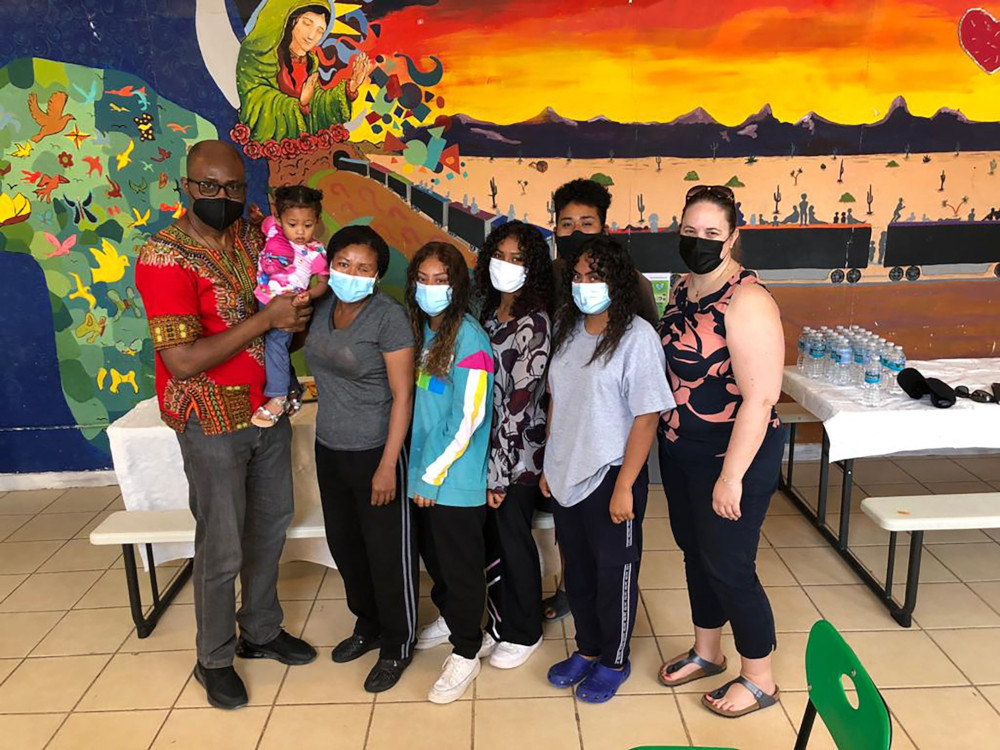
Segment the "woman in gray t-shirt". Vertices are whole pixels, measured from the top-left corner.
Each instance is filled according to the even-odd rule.
[[[389,247],[369,226],[349,226],[335,233],[328,247],[331,292],[316,302],[305,346],[306,359],[319,391],[316,427],[316,466],[328,544],[344,581],[349,609],[357,617],[353,634],[333,649],[334,662],[349,662],[376,648],[381,656],[364,682],[367,692],[381,692],[394,686],[411,660],[416,631],[418,584],[417,550],[406,489],[407,463],[404,443],[411,419],[414,376],[413,338],[405,309],[395,300],[376,289],[376,280],[384,275],[389,263]]]
[[[576,698],[590,704],[610,700],[630,675],[629,646],[638,604],[638,577],[642,546],[642,525],[649,487],[646,464],[661,413],[676,406],[666,380],[664,358],[659,338],[650,324],[639,317],[634,265],[626,250],[606,236],[598,235],[583,245],[574,266],[566,269],[563,281],[566,302],[559,310],[548,373],[550,405],[541,490],[555,499],[556,530],[564,560],[566,590],[576,627],[576,652],[549,668],[548,681],[559,688],[576,686]]]

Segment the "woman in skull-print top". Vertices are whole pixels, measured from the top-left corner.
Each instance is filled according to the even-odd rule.
[[[476,270],[476,283],[482,303],[481,321],[491,340],[495,361],[492,433],[488,465],[487,501],[490,507],[487,517],[488,638],[498,643],[490,662],[508,669],[523,664],[540,644],[542,635],[542,602],[540,563],[531,532],[534,510],[543,500],[538,487],[546,437],[546,382],[551,340],[550,306],[553,272],[547,244],[537,228],[515,220],[498,228],[488,237],[480,253]]]

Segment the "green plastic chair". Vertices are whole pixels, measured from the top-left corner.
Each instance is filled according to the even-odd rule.
[[[890,750],[892,734],[889,710],[876,686],[852,649],[829,621],[819,620],[811,629],[806,651],[806,671],[809,688],[809,698],[796,741],[795,750],[806,750],[817,713],[822,719],[839,750]],[[853,683],[857,698],[857,709],[848,700],[843,681],[845,675]],[[631,750],[684,750],[685,746],[642,746]],[[696,747],[687,750],[734,750],[719,748]]]

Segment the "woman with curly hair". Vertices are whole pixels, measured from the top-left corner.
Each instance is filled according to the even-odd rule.
[[[648,493],[647,461],[661,414],[675,407],[665,376],[665,362],[658,334],[640,315],[634,265],[626,250],[609,238],[599,235],[587,241],[563,277],[564,294],[574,302],[559,309],[548,378],[550,402],[542,492],[555,498],[556,530],[565,562],[565,585],[576,627],[576,652],[550,668],[547,680],[556,687],[576,687],[576,696],[584,702],[601,703],[610,700],[630,675],[629,647],[638,601],[638,579],[642,545],[642,525]]]
[[[450,640],[454,649],[428,696],[430,702],[449,703],[461,697],[480,671],[479,655],[483,639],[481,623],[486,592],[484,572],[487,469],[494,363],[488,336],[468,312],[470,285],[468,268],[459,250],[449,243],[430,242],[417,251],[408,268],[406,290],[411,326],[419,358],[412,427],[408,492],[418,507],[421,554],[434,583],[431,595],[442,616],[419,634],[417,648],[428,648]]]
[[[551,333],[549,313],[553,282],[552,265],[546,241],[537,227],[513,220],[492,231],[479,254],[475,275],[477,295],[482,302],[480,319],[491,340],[496,369],[487,492],[487,543],[488,619],[485,642],[492,650],[490,665],[506,670],[522,666],[541,644],[543,619],[540,559],[532,532],[533,511],[545,500],[538,490],[545,440],[545,378],[548,367]]]

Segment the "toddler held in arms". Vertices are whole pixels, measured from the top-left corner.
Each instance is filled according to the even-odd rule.
[[[263,306],[276,296],[287,294],[302,295],[314,300],[322,296],[328,288],[329,270],[324,246],[313,238],[320,223],[322,192],[302,185],[280,187],[275,190],[275,215],[264,218],[261,228],[267,240],[258,258],[258,283],[254,294]],[[287,410],[294,373],[290,360],[290,345],[294,334],[274,328],[265,335],[265,359],[266,385],[264,393],[269,399],[252,417],[252,424],[264,428],[273,426]]]

